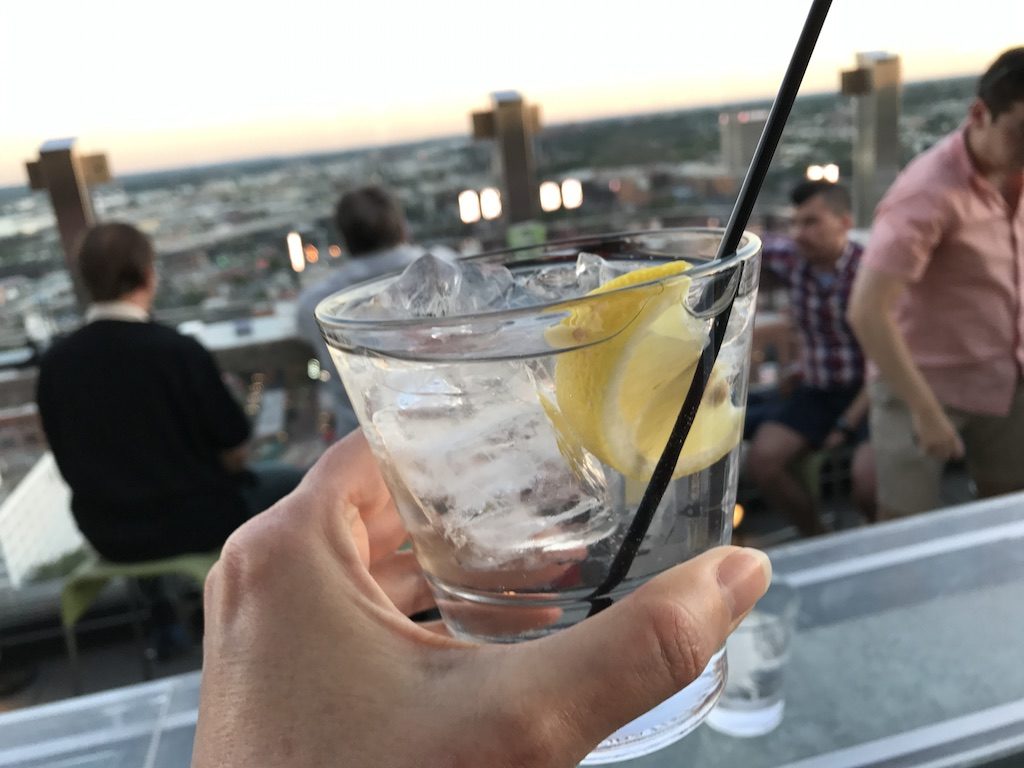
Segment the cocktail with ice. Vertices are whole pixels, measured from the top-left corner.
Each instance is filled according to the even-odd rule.
[[[426,256],[399,275],[358,286],[326,299],[316,314],[366,436],[378,458],[449,630],[458,637],[485,642],[519,642],[578,623],[590,612],[624,538],[711,336],[714,318],[732,306],[723,343],[669,487],[624,578],[607,591],[606,598],[619,599],[656,574],[730,538],[761,242],[748,233],[733,256],[712,262],[722,234],[714,230],[669,230],[592,238],[509,251],[453,262]],[[699,722],[721,690],[725,661],[720,652],[699,680],[604,743],[589,761],[604,762],[644,754],[679,737]]]

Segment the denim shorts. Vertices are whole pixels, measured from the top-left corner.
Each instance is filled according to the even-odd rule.
[[[834,428],[835,424],[859,393],[862,385],[856,385],[827,390],[800,385],[786,398],[778,397],[769,401],[752,399],[748,407],[748,415],[745,426],[745,437],[752,437],[760,423],[771,422],[780,423],[804,437],[812,449],[820,448],[825,439]],[[861,442],[868,437],[867,418],[858,427],[856,442]]]

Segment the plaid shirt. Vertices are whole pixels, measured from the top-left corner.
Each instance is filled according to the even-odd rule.
[[[864,248],[849,241],[832,274],[816,273],[798,253],[791,241],[783,239],[764,243],[762,265],[785,283],[789,290],[789,309],[792,320],[801,340],[800,372],[805,385],[826,390],[859,385],[863,382],[865,363],[862,351],[845,318],[850,294]]]

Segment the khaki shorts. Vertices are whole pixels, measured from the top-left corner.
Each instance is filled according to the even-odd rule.
[[[917,445],[909,409],[884,382],[876,380],[869,385],[871,403],[870,416],[870,436],[876,463],[879,519],[887,519],[915,514],[941,506],[940,490],[941,478],[945,463],[924,454]],[[954,408],[946,408],[946,413],[963,438],[968,470],[983,496],[1024,489],[1024,385],[1018,385],[1009,414],[1003,417],[969,414]]]

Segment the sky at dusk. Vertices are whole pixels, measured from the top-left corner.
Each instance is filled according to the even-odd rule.
[[[777,88],[809,3],[805,0],[720,0],[714,3],[641,1],[613,4],[520,0],[514,3],[450,2],[331,3],[303,0],[266,4],[189,0],[166,3],[114,0],[38,2],[3,0],[0,13],[0,185],[25,183],[24,164],[46,139],[76,135],[82,151],[106,151],[114,173],[386,143],[469,132],[469,111],[486,108],[491,91],[512,88],[540,105],[546,123],[771,97]],[[805,91],[836,90],[839,70],[852,67],[856,51],[886,50],[902,56],[905,81],[980,72],[1003,49],[1024,43],[1024,4],[1019,0],[913,3],[902,0],[835,0],[805,82]]]

